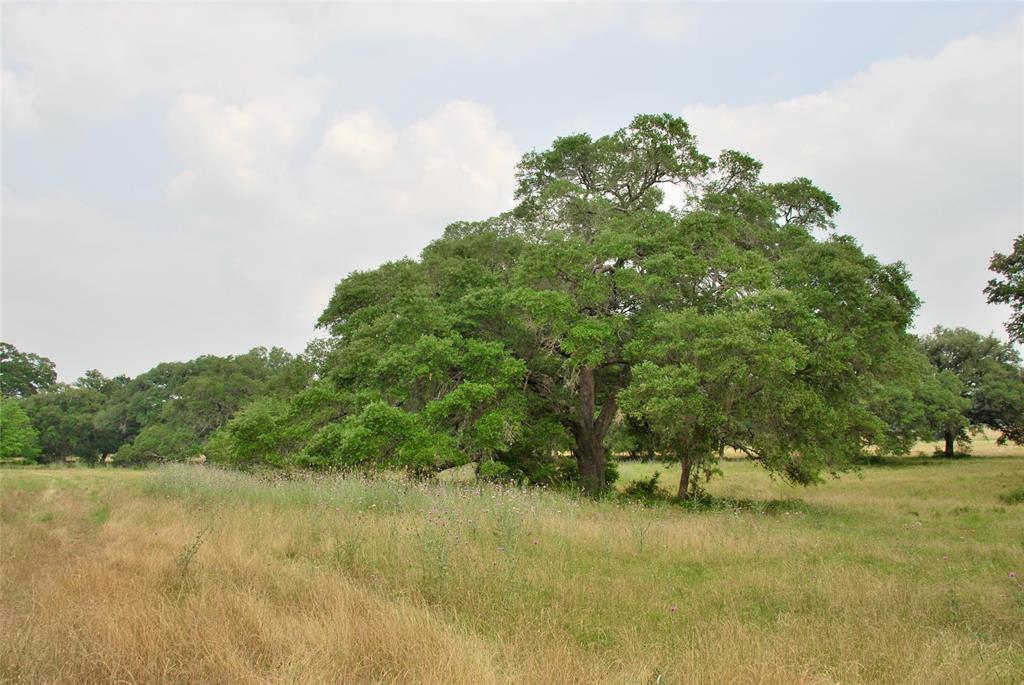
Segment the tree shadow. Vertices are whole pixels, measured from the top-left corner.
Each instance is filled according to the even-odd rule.
[[[776,516],[798,514],[810,514],[814,515],[830,513],[824,507],[810,504],[798,498],[764,499],[756,499],[702,494],[683,501],[676,501],[677,506],[691,511],[729,511],[739,513],[758,514],[768,516]]]
[[[919,466],[940,466],[966,460],[992,460],[1021,459],[1014,455],[988,455],[976,453],[968,453],[958,452],[951,456],[943,454],[904,456],[890,456],[864,455],[853,462],[856,467],[905,468]]]

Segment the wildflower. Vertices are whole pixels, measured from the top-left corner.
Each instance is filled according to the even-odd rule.
[[[1009,571],[1008,577],[1012,579],[1015,579],[1017,576],[1016,572],[1011,571],[1010,573]]]
[[[943,555],[943,559],[944,561],[948,561],[949,559],[948,555]]]

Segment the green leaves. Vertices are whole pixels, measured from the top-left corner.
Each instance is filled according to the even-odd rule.
[[[162,423],[146,426],[131,443],[123,445],[113,457],[117,464],[134,464],[157,461],[179,461],[196,455],[199,450],[199,442],[194,433],[182,428]]]
[[[430,429],[419,414],[407,412],[380,401],[366,404],[359,413],[349,416],[343,422],[326,425],[313,437],[300,460],[310,465],[351,467],[369,464],[385,468],[403,468],[417,474],[425,474],[464,463],[467,459],[450,436]]]
[[[23,400],[21,405],[30,418],[38,434],[42,460],[53,460],[71,456],[92,460],[104,453],[115,451],[121,443],[112,431],[94,425],[94,419],[107,400],[101,392],[86,388],[74,388],[63,386],[54,391],[35,394]]]
[[[976,428],[987,427],[1001,432],[1000,441],[1010,440],[1020,443],[1024,442],[1024,371],[1019,354],[1010,344],[1004,343],[991,336],[984,336],[963,328],[947,329],[938,326],[931,334],[922,339],[921,344],[925,353],[936,368],[954,375],[961,384],[960,393],[968,405],[962,414],[969,425]]]
[[[894,355],[884,377],[879,380],[868,396],[872,411],[885,425],[882,433],[874,442],[882,453],[907,454],[916,441],[932,441],[948,431],[953,435],[960,435],[969,424],[965,414],[970,408],[970,401],[962,396],[965,387],[958,377],[949,370],[940,370],[932,365],[923,351],[911,347],[901,356]]]
[[[32,461],[40,454],[40,448],[38,442],[38,435],[26,413],[16,400],[8,399],[0,399],[0,459],[22,458]]]
[[[664,196],[660,186],[669,183],[686,186],[694,184],[711,166],[710,159],[700,153],[685,121],[667,114],[659,115],[638,115],[627,127],[595,140],[585,133],[556,139],[550,150],[525,154],[518,168],[516,198],[521,201],[516,214],[529,220],[543,220],[573,234],[589,239],[601,219],[613,214],[657,209]]]
[[[610,352],[617,347],[616,342],[617,322],[609,317],[592,317],[579,320],[569,328],[562,342],[561,347],[571,358],[576,365],[597,366],[607,360]]]
[[[771,200],[775,210],[778,223],[784,227],[797,226],[808,229],[817,229],[828,231],[835,229],[835,217],[840,210],[840,206],[830,194],[816,187],[809,179],[802,177],[789,182],[768,184],[764,186],[765,193]]]
[[[55,388],[57,376],[54,363],[47,358],[31,353],[24,353],[8,343],[0,342],[0,393],[4,397],[24,397]]]
[[[1024,342],[1024,234],[1015,237],[1012,253],[1007,254],[995,253],[990,263],[990,270],[1002,277],[990,279],[984,291],[990,303],[1008,304],[1011,308],[1011,317],[1006,323],[1006,329],[1011,339],[1019,343]]]
[[[780,419],[789,421],[815,407],[813,390],[802,375],[811,353],[791,333],[780,327],[772,312],[761,311],[753,303],[745,302],[730,310],[704,314],[694,308],[653,317],[628,348],[630,358],[636,361],[630,385],[619,395],[623,410],[643,424],[657,438],[654,449],[661,454],[698,461],[708,459],[720,444],[746,447],[768,456],[777,450]],[[787,437],[800,439],[795,431]]]

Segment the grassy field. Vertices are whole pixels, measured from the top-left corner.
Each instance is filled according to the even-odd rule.
[[[269,480],[202,467],[170,467],[145,471],[102,469],[13,469],[2,471],[2,599],[0,607],[0,680],[13,683],[816,683],[1024,683],[1024,507],[999,498],[1024,487],[1024,454],[1006,452],[958,460],[919,458],[889,460],[807,490],[773,481],[749,462],[729,461],[709,489],[723,500],[708,511],[583,501],[540,490],[329,477]],[[624,478],[644,477],[661,466],[622,464]]]

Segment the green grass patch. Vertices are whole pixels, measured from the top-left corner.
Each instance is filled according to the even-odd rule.
[[[1024,486],[1022,486],[1000,495],[999,499],[1007,504],[1017,504],[1024,503]]]
[[[99,527],[106,523],[109,519],[111,514],[110,508],[107,504],[103,504],[90,510],[87,519],[93,525]]]

